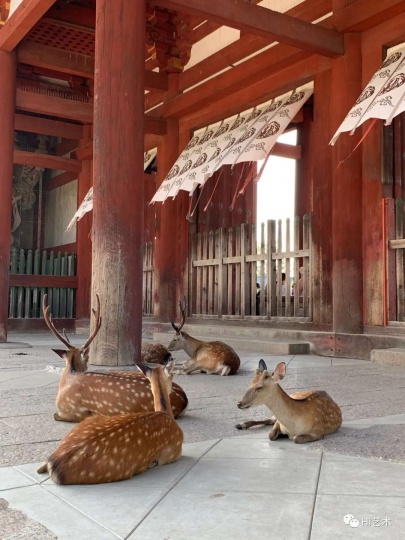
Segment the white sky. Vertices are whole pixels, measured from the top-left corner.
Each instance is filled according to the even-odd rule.
[[[293,223],[294,215],[295,183],[295,160],[271,156],[268,162],[261,178],[257,186],[257,225],[270,219],[281,219],[284,221],[288,216]],[[296,144],[297,132],[292,131],[279,137],[278,142],[290,144]],[[258,162],[258,171],[262,165],[264,162]]]

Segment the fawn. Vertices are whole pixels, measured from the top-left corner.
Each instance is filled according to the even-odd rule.
[[[154,410],[154,403],[149,380],[141,373],[130,371],[87,372],[89,346],[95,337],[101,325],[100,304],[97,294],[97,310],[92,310],[95,320],[95,330],[83,346],[75,347],[71,344],[66,334],[62,336],[54,326],[47,301],[47,294],[43,299],[43,312],[45,322],[54,335],[66,346],[67,350],[54,350],[65,362],[65,367],[60,381],[56,404],[58,412],[54,414],[54,419],[62,421],[79,422],[92,415],[110,416],[117,414],[133,412],[146,412]],[[187,396],[180,386],[173,383],[170,398],[173,413],[176,419],[184,412],[188,404]]]
[[[168,349],[162,344],[156,343],[157,344],[142,342],[141,347],[141,359],[143,363],[151,363],[166,364],[172,360],[172,356]]]
[[[171,322],[176,334],[168,346],[168,351],[173,351],[184,350],[191,358],[183,363],[181,373],[189,374],[194,371],[198,370],[203,372],[219,374],[223,376],[234,374],[238,371],[240,364],[240,359],[234,350],[228,345],[220,341],[214,341],[206,342],[194,338],[182,330],[185,322],[186,314],[186,303],[184,299],[184,302],[179,302],[182,319],[180,325],[175,325],[173,319]]]
[[[163,465],[179,460],[182,452],[183,433],[174,419],[170,404],[169,393],[171,389],[172,373],[175,362],[171,362],[165,367],[159,365],[153,368],[143,364],[138,366],[146,377],[150,380],[154,401],[155,412],[123,414],[111,417],[92,417],[85,420],[64,437],[58,447],[51,455],[45,464],[38,468],[37,473],[48,472],[52,480],[59,484],[96,484],[124,480],[141,473],[155,465]]]
[[[286,366],[284,362],[279,363],[271,374],[267,371],[267,367],[264,361],[260,360],[259,365],[250,384],[249,389],[237,405],[241,409],[258,406],[264,404],[275,414],[272,418],[262,421],[252,421],[236,425],[237,429],[247,429],[255,425],[274,425],[269,434],[270,441],[276,440],[281,433],[287,436],[298,444],[320,440],[324,435],[333,433],[341,426],[342,420],[341,409],[326,392],[312,390],[295,392],[290,396],[279,386],[278,382],[284,378],[286,371]]]

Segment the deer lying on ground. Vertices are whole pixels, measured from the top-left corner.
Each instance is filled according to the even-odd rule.
[[[203,372],[219,374],[223,376],[234,374],[238,371],[240,364],[240,359],[234,350],[228,345],[220,341],[214,341],[206,342],[194,338],[182,330],[185,322],[186,314],[186,303],[180,301],[179,304],[182,316],[182,320],[179,326],[175,325],[173,319],[171,322],[176,334],[168,346],[168,351],[173,351],[184,350],[191,358],[183,363],[182,369],[179,373],[188,374],[198,370]]]
[[[143,472],[155,464],[164,465],[179,460],[182,452],[183,432],[174,420],[169,399],[174,361],[165,367],[159,366],[151,368],[143,364],[139,366],[145,376],[149,379],[154,399],[155,412],[123,414],[109,418],[101,417],[94,417],[86,419],[65,436],[58,447],[51,455],[45,464],[38,469],[38,473],[48,472],[52,480],[59,484],[94,484],[124,480]]]
[[[162,344],[157,344],[142,342],[141,347],[141,359],[143,363],[155,363],[164,365],[172,360],[172,356],[168,349]]]
[[[278,382],[284,378],[286,371],[286,367],[284,362],[279,363],[271,375],[267,370],[267,366],[261,359],[250,384],[249,389],[237,405],[241,409],[265,405],[273,412],[274,416],[268,420],[248,422],[235,426],[239,429],[247,429],[254,425],[274,425],[269,435],[270,440],[276,440],[280,434],[286,435],[297,444],[311,442],[321,439],[324,435],[333,433],[341,426],[342,420],[341,409],[326,392],[312,390],[295,392],[290,396],[279,386]]]
[[[154,410],[154,403],[149,381],[142,373],[130,371],[87,372],[89,346],[96,336],[101,326],[100,305],[97,294],[97,310],[92,310],[95,318],[95,329],[84,345],[80,347],[73,346],[66,335],[61,335],[54,326],[47,301],[47,294],[43,300],[43,312],[45,322],[56,338],[62,342],[68,349],[60,350],[53,349],[65,362],[65,367],[60,381],[56,404],[58,412],[54,414],[54,419],[62,421],[79,422],[92,415],[109,416],[123,413],[136,412],[146,412]],[[187,396],[180,386],[174,383],[170,397],[172,409],[175,418],[179,417],[186,409],[188,402]]]

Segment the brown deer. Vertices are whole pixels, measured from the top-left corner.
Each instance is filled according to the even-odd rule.
[[[342,414],[340,408],[325,391],[318,391],[312,390],[295,392],[290,396],[279,386],[278,382],[284,378],[286,371],[286,366],[284,362],[279,363],[271,374],[267,371],[267,367],[264,361],[260,360],[259,365],[250,384],[249,389],[237,405],[240,409],[244,409],[261,405],[265,405],[275,414],[272,418],[262,421],[252,421],[237,425],[237,429],[247,429],[255,425],[274,425],[269,434],[270,441],[276,440],[280,434],[286,435],[297,444],[311,442],[321,439],[324,435],[334,433],[342,424]]]
[[[123,414],[111,417],[94,417],[86,419],[64,437],[58,447],[51,455],[45,464],[38,469],[38,473],[48,472],[52,480],[59,484],[96,484],[124,480],[141,473],[155,465],[163,465],[179,460],[182,452],[183,432],[174,420],[169,399],[174,361],[165,367],[159,366],[152,368],[142,363],[139,367],[145,376],[149,379],[154,399],[155,412]]]
[[[44,320],[51,331],[65,346],[68,350],[54,350],[65,362],[65,367],[60,381],[56,404],[58,412],[54,414],[55,420],[75,422],[79,422],[92,415],[110,416],[118,414],[133,412],[146,412],[154,410],[154,403],[149,380],[141,373],[130,371],[87,372],[89,346],[97,334],[101,325],[100,308],[99,299],[97,295],[97,310],[92,310],[95,318],[95,330],[83,346],[75,347],[71,344],[65,332],[63,336],[55,329],[50,313],[50,309],[47,305],[47,294],[43,299],[43,306]],[[174,383],[170,396],[173,413],[176,419],[186,410],[188,402],[187,396],[180,386]]]
[[[172,360],[172,356],[168,349],[163,344],[155,343],[157,344],[151,343],[142,342],[141,347],[141,359],[143,363],[149,363],[166,364]]]
[[[179,302],[182,319],[180,325],[175,325],[173,320],[170,321],[176,333],[168,347],[168,351],[173,351],[184,350],[191,358],[183,363],[182,369],[179,373],[188,374],[198,370],[202,372],[219,374],[223,376],[234,374],[238,371],[240,364],[240,359],[234,350],[228,345],[220,341],[214,341],[206,342],[194,338],[182,330],[185,322],[186,314],[186,301]]]

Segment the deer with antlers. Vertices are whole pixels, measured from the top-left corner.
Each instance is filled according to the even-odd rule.
[[[110,418],[94,417],[86,419],[65,436],[58,447],[51,455],[45,464],[38,469],[38,473],[49,472],[51,479],[58,484],[96,484],[124,480],[141,473],[155,465],[164,465],[179,460],[182,452],[183,432],[174,420],[169,397],[171,390],[172,372],[174,365],[173,360],[166,367],[158,366],[151,368],[143,364],[137,366],[149,380],[154,399],[155,412],[122,414]]]
[[[284,362],[278,364],[273,373],[269,373],[264,361],[260,360],[259,367],[255,372],[254,376],[246,393],[237,405],[240,410],[265,404],[275,415],[269,419],[261,421],[252,421],[236,425],[237,429],[247,429],[255,425],[274,425],[269,434],[270,440],[275,441],[281,433],[287,436],[297,444],[307,443],[321,439],[324,435],[333,433],[341,426],[342,420],[341,409],[326,392],[313,390],[294,392],[290,397],[279,385],[279,381],[284,378],[286,371],[286,366]]]
[[[61,335],[54,326],[47,301],[47,294],[43,299],[43,309],[44,319],[48,327],[58,340],[62,342],[67,349],[59,350],[53,349],[65,362],[65,367],[60,381],[56,404],[58,412],[54,414],[55,420],[75,422],[79,422],[92,415],[110,416],[130,412],[146,412],[154,410],[154,403],[149,380],[141,373],[130,371],[88,372],[87,368],[90,345],[96,336],[101,326],[100,303],[97,295],[97,309],[92,311],[95,318],[95,329],[83,346],[77,348],[71,344],[65,332]],[[188,401],[187,396],[181,387],[173,383],[170,397],[172,410],[176,419],[187,409]]]
[[[198,370],[202,372],[218,374],[225,376],[234,374],[238,371],[240,364],[240,359],[234,350],[228,345],[220,341],[213,341],[207,342],[200,340],[194,338],[182,330],[186,317],[186,298],[184,301],[179,303],[182,319],[180,325],[176,325],[172,319],[171,324],[174,329],[176,334],[168,346],[168,351],[174,351],[183,350],[191,357],[183,365],[180,373],[188,374]]]

